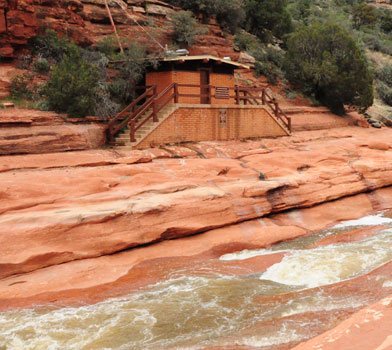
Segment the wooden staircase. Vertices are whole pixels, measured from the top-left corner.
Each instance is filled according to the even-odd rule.
[[[141,142],[155,129],[175,111],[178,107],[173,104],[171,104],[164,107],[158,114],[158,121],[154,122],[152,119],[148,119],[144,125],[139,129],[135,133],[135,140],[133,143],[131,140],[131,134],[129,128],[125,128],[117,134],[114,139],[110,144],[118,149],[127,150],[132,150]],[[152,113],[152,109],[148,109],[136,122],[140,122],[147,118]]]

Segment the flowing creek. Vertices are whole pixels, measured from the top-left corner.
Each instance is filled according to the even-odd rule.
[[[240,276],[230,276],[212,272],[204,275],[178,274],[169,279],[121,298],[110,299],[93,305],[63,308],[45,307],[11,311],[0,313],[0,350],[111,349],[142,350],[193,350],[216,346],[235,345],[268,349],[283,348],[314,336],[322,331],[321,322],[328,329],[335,325],[339,317],[345,317],[359,308],[377,301],[385,295],[392,294],[392,255],[392,216],[387,212],[381,212],[358,220],[343,222],[335,227],[313,235],[278,244],[268,249],[238,252],[221,256],[220,261],[240,261],[258,256],[285,252],[284,260],[271,266],[263,272]],[[378,233],[355,242],[317,246],[312,244],[322,239],[347,233],[363,226],[385,225]],[[368,281],[377,292],[357,292],[364,281]],[[344,288],[336,287],[336,282],[341,282]]]

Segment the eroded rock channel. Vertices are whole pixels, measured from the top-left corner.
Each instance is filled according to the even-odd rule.
[[[391,208],[392,204],[392,156],[389,148],[392,132],[388,130],[366,130],[348,127],[339,129],[298,133],[289,138],[231,143],[211,142],[162,150],[141,151],[130,154],[108,151],[73,152],[62,154],[1,157],[0,224],[2,253],[0,259],[0,345],[9,349],[209,349],[288,349],[345,323],[373,304],[378,311],[376,321],[384,325],[386,313],[376,308],[388,308],[392,276]],[[380,327],[374,345],[381,345],[387,338]],[[366,218],[355,222],[345,221]]]

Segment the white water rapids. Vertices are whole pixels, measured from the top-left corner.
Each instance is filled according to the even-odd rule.
[[[98,349],[139,350],[188,350],[202,349],[208,346],[243,345],[260,347],[299,341],[312,334],[303,334],[308,325],[304,323],[295,324],[287,317],[308,312],[327,311],[361,307],[369,303],[367,297],[351,295],[332,296],[317,287],[309,293],[302,293],[304,289],[331,284],[365,274],[392,260],[392,220],[381,214],[365,218],[361,221],[341,223],[334,230],[324,231],[320,237],[345,232],[352,227],[382,223],[391,227],[362,241],[307,249],[300,246],[309,238],[299,239],[292,243],[293,247],[299,245],[300,249],[279,245],[270,250],[245,251],[223,256],[221,260],[238,260],[283,250],[287,254],[281,262],[274,265],[261,274],[238,277],[213,274],[209,276],[183,276],[162,282],[125,297],[107,300],[97,304],[74,308],[70,307],[59,309],[49,307],[5,312],[0,314],[0,350],[89,350]],[[289,301],[278,304],[273,297],[290,293]],[[384,288],[392,288],[391,280],[380,275]],[[253,326],[258,332],[252,333]]]

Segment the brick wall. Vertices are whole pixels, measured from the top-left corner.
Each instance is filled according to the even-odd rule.
[[[200,85],[200,73],[196,71],[195,72],[187,71],[170,71],[166,72],[150,72],[146,74],[146,86],[157,85],[157,92],[159,93],[162,91],[172,83]],[[210,73],[210,84],[214,86],[234,88],[235,83],[233,75],[228,74],[224,74]],[[212,96],[211,104],[235,104],[235,98],[225,99],[218,99],[214,97],[216,92],[213,88],[211,92]],[[179,87],[179,94],[190,94],[199,95],[201,92],[199,87]],[[200,97],[180,97],[179,102],[185,104],[200,104]],[[229,93],[232,97],[234,94],[234,90],[230,89]]]
[[[200,106],[182,105],[165,120],[149,135],[136,147],[140,149],[158,145],[170,143],[192,142],[214,140],[236,140],[248,138],[278,136],[287,135],[264,108],[259,106],[235,106],[231,105],[221,106]]]
[[[157,85],[157,92],[159,93],[162,91],[173,82],[172,77],[172,73],[173,72],[170,71],[166,72],[150,72],[146,74],[146,85],[148,86]]]
[[[214,86],[221,87],[227,87],[232,88],[228,91],[230,96],[234,96],[235,93],[234,88],[235,84],[234,77],[233,75],[225,74],[219,74],[213,73],[210,77],[210,84]],[[215,93],[215,89],[213,89],[212,94],[213,95],[212,99],[211,104],[235,104],[235,100],[234,98],[226,99],[217,99],[214,97],[216,92]]]
[[[173,71],[173,82],[177,83],[186,84],[200,85],[200,72],[180,71]],[[179,94],[193,94],[200,95],[200,87],[179,87]],[[180,97],[179,102],[189,104],[200,104],[200,97]]]

